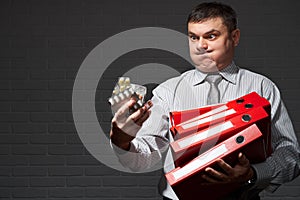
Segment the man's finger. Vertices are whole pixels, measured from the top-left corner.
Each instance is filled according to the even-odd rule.
[[[239,153],[238,158],[240,164],[244,166],[249,165],[249,161],[243,153]]]
[[[140,108],[129,116],[129,118],[135,122],[137,122],[146,112],[147,111],[146,108],[142,107]]]
[[[209,167],[208,166],[205,170],[206,174],[207,173],[214,178],[221,181],[226,181],[228,178],[228,176],[216,170]]]
[[[207,175],[203,174],[201,177],[205,180],[210,183],[218,183],[221,182],[212,178]]]
[[[128,111],[129,113],[129,108],[133,106],[136,102],[136,100],[134,100],[133,98],[131,99],[122,106],[119,109],[116,113],[115,116],[117,119],[125,117],[127,117]]]
[[[223,160],[222,159],[218,159],[220,160],[217,160],[218,165],[227,173],[225,174],[231,175],[233,172],[233,168]]]
[[[136,124],[140,126],[142,126],[142,124],[143,124],[145,120],[147,120],[150,115],[151,111],[149,110],[147,110],[140,118],[135,121]]]

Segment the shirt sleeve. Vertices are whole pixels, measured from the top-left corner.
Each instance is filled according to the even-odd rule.
[[[257,175],[257,179],[255,187],[261,189],[265,189],[270,192],[274,192],[280,185],[293,179],[299,174],[299,168],[300,164],[299,157],[299,150],[298,141],[293,128],[292,123],[290,119],[286,108],[281,98],[280,93],[277,87],[271,81],[267,80],[264,87],[263,96],[268,99],[271,105],[271,130],[272,144],[273,152],[271,156],[267,158],[265,162],[254,164],[253,167],[255,170]]]
[[[154,168],[158,169],[163,167],[163,157],[167,150],[169,145],[169,140],[168,136],[169,124],[168,120],[169,116],[168,105],[165,101],[165,99],[159,95],[163,92],[160,88],[159,92],[152,91],[154,95],[152,99],[153,105],[150,116],[144,123],[134,139],[131,141],[130,150],[125,152],[111,143],[113,148],[118,156],[120,162],[124,167],[128,168],[133,171],[143,172]]]

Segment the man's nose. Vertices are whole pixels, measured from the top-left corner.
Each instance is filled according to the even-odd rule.
[[[197,46],[198,50],[202,50],[200,49],[204,50],[208,50],[206,49],[208,48],[207,41],[201,37],[198,41],[198,45]]]

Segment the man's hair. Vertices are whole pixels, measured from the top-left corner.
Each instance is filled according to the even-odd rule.
[[[219,17],[223,20],[223,24],[227,27],[228,31],[230,32],[236,29],[237,27],[237,15],[235,11],[230,6],[217,2],[209,2],[205,3],[202,3],[196,6],[191,12],[188,17],[187,23],[197,23],[212,19]]]

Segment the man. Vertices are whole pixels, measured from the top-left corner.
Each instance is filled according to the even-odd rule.
[[[218,164],[223,171],[207,167],[206,174],[202,177],[211,183],[240,183],[243,189],[230,194],[227,199],[259,199],[258,193],[264,189],[273,192],[280,185],[295,178],[299,172],[299,149],[297,139],[285,107],[280,97],[280,92],[273,82],[263,76],[238,67],[233,61],[235,47],[239,44],[240,31],[237,27],[237,20],[235,11],[229,6],[218,3],[202,3],[194,8],[188,18],[188,32],[190,55],[195,66],[194,70],[187,71],[180,76],[169,80],[158,86],[153,92],[153,107],[149,110],[143,107],[128,117],[126,114],[128,110],[135,102],[131,100],[118,111],[112,120],[111,141],[121,163],[131,169],[137,171],[150,168],[165,159],[164,166],[165,173],[174,168],[172,157],[170,151],[166,154],[164,153],[169,143],[174,140],[169,132],[169,125],[168,116],[171,111],[197,108],[211,103],[210,95],[211,87],[208,79],[211,75],[219,77],[217,86],[219,94],[217,102],[227,102],[254,91],[264,97],[270,102],[272,109],[271,113],[272,127],[272,142],[273,154],[264,162],[252,165],[243,153],[238,154],[238,163],[232,167],[222,160],[218,160]],[[160,185],[161,193],[165,199],[178,199],[170,186],[163,179]],[[245,187],[248,182],[252,184]]]

